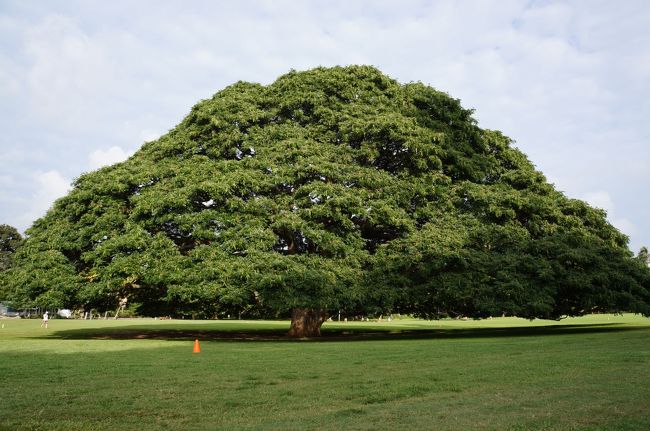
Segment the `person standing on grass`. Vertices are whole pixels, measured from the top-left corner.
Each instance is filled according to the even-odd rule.
[[[47,330],[48,326],[49,318],[48,311],[46,311],[43,316],[43,318],[41,326],[42,327],[44,326]]]

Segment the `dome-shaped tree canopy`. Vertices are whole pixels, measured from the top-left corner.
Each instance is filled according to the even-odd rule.
[[[326,312],[342,309],[349,313],[407,312],[426,317],[512,315],[547,318],[610,310],[626,310],[649,313],[648,271],[630,256],[626,238],[606,221],[605,213],[556,191],[507,137],[498,132],[480,129],[470,112],[446,94],[419,83],[400,84],[369,66],[352,66],[287,73],[268,87],[239,81],[193,107],[189,115],[169,133],[145,145],[127,161],[83,175],[74,182],[74,189],[28,230],[28,239],[15,255],[16,265],[5,273],[5,296],[21,301],[53,306],[115,307],[126,298],[145,315],[171,314],[273,316],[294,310],[293,335],[317,334]]]

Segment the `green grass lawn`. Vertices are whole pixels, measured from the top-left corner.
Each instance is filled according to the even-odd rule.
[[[129,320],[51,321],[49,329],[40,328],[38,320],[0,319],[0,416],[0,430],[200,430],[275,429],[279,430],[412,429],[460,430],[650,430],[650,319],[630,315],[620,316],[602,315],[552,322],[505,318],[477,321],[417,321],[325,323],[323,341],[297,341],[284,338],[289,322]],[[193,338],[200,337],[202,353],[192,354]]]

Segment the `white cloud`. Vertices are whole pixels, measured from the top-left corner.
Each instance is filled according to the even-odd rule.
[[[612,199],[608,192],[604,191],[597,191],[595,192],[590,192],[585,194],[582,198],[592,206],[605,210],[609,214],[614,214],[614,204]]]
[[[525,10],[521,18],[518,22],[520,28],[524,29],[528,32],[543,36],[558,36],[556,35],[566,36],[574,13],[573,9],[568,3],[548,3],[533,6]]]
[[[51,170],[46,172],[37,172],[32,175],[32,186],[34,191],[29,202],[30,208],[16,221],[16,226],[21,227],[27,227],[35,220],[45,215],[55,201],[69,192],[71,188],[71,181],[63,176],[61,173],[55,170]]]
[[[0,187],[4,188],[7,187],[7,188],[13,185],[14,184],[14,180],[12,176],[8,175],[0,175]]]
[[[147,129],[140,131],[139,137],[141,141],[145,142],[149,142],[158,139],[161,135],[162,134],[154,130]]]
[[[613,199],[607,191],[597,191],[595,192],[586,193],[582,198],[592,206],[605,210],[607,213],[607,217],[610,223],[628,236],[632,236],[638,233],[638,230],[635,224],[626,218],[617,216]]]
[[[629,237],[633,237],[639,233],[637,226],[631,221],[626,218],[615,218],[611,220],[611,224],[618,229],[623,233]]]
[[[93,170],[120,162],[125,160],[134,153],[123,150],[120,146],[113,146],[106,150],[96,150],[91,153],[88,158],[88,163],[91,170]]]
[[[114,78],[114,66],[97,41],[82,31],[74,19],[56,14],[47,15],[40,23],[31,27],[26,31],[24,40],[26,52],[31,62],[27,76],[31,109],[47,121],[54,123],[59,127],[78,129],[91,119],[96,110],[91,107],[104,99],[106,89]]]
[[[63,176],[62,174],[54,170],[35,174],[34,178],[38,186],[38,190],[36,196],[43,203],[47,203],[48,199],[51,202],[63,196],[71,189],[71,181]]]

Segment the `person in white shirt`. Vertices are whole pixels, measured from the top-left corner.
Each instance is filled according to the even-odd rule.
[[[43,326],[47,329],[48,328],[49,316],[47,311],[46,311],[43,316],[43,318],[41,326],[42,328]]]

